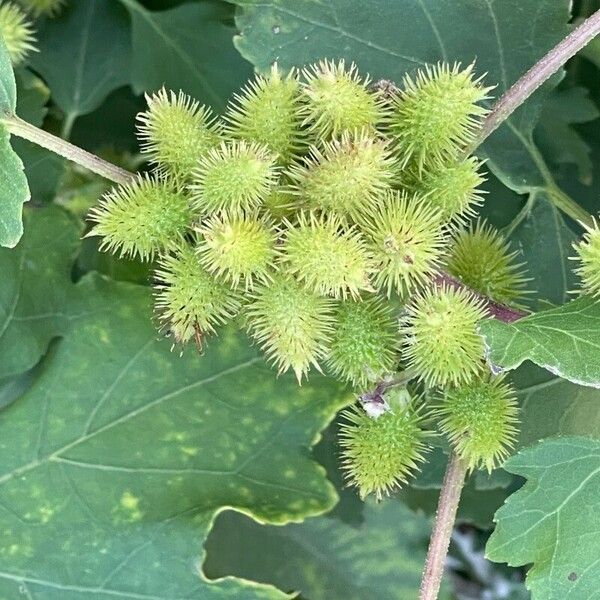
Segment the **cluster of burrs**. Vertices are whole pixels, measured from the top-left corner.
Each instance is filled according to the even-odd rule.
[[[526,278],[503,236],[476,217],[481,202],[482,162],[467,153],[487,112],[483,105],[489,91],[467,66],[439,64],[405,77],[400,87],[373,84],[344,62],[323,61],[300,71],[282,72],[276,65],[266,76],[258,76],[234,97],[222,118],[184,94],[163,90],[147,98],[149,108],[138,116],[140,143],[152,169],[108,193],[90,215],[95,224],[91,234],[101,236],[104,247],[122,256],[156,261],[156,311],[177,344],[193,341],[199,346],[224,323],[234,319],[258,344],[280,373],[292,370],[300,382],[314,367],[365,392],[381,381],[392,381],[398,372],[409,373],[420,395],[391,388],[381,399],[386,408],[375,416],[358,407],[348,409],[342,435],[348,478],[365,494],[373,492],[379,497],[403,482],[423,458],[432,421],[472,469],[482,466],[491,469],[506,456],[515,438],[516,402],[510,385],[487,369],[477,323],[488,316],[482,297],[513,306],[523,296]]]

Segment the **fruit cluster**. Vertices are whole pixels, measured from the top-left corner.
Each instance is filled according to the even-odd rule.
[[[527,281],[502,235],[475,217],[482,198],[481,161],[465,154],[487,112],[481,105],[489,91],[474,74],[472,66],[438,64],[405,78],[402,86],[372,85],[351,64],[324,61],[303,70],[284,73],[275,65],[267,76],[258,76],[232,100],[222,119],[181,92],[162,91],[147,97],[148,109],[138,116],[140,144],[153,169],[110,192],[90,214],[95,224],[91,234],[103,237],[103,246],[120,255],[157,261],[155,294],[158,315],[178,344],[194,340],[199,347],[222,324],[236,318],[280,372],[292,370],[300,382],[313,367],[355,386],[359,392],[407,372],[428,395],[438,399],[432,418],[471,468],[492,467],[507,454],[515,434],[516,403],[509,385],[485,368],[483,341],[476,330],[479,321],[487,317],[482,295],[502,303],[518,303]],[[421,401],[395,389],[380,398],[386,408],[375,419],[358,407],[348,411],[342,438],[350,480],[364,493],[383,494],[402,482],[422,458],[427,434]],[[444,273],[467,284],[456,287]]]

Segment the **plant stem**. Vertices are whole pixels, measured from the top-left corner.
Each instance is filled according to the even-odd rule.
[[[61,133],[61,137],[65,140],[69,140],[76,117],[75,113],[66,113],[62,126]]]
[[[3,123],[10,133],[28,140],[57,154],[87,168],[97,174],[109,180],[119,184],[130,182],[135,175],[82,149],[62,139],[36,127],[14,115],[3,117]]]
[[[594,220],[590,214],[557,186],[556,185],[552,185],[545,188],[545,190],[555,206],[574,220],[586,226],[590,227],[594,227]]]
[[[465,289],[477,298],[483,301],[488,315],[506,323],[510,323],[527,316],[528,313],[499,303],[479,293],[465,285],[457,279],[445,272],[438,272],[434,278],[433,283],[438,286],[446,286],[454,288]]]
[[[437,600],[443,574],[445,562],[448,550],[467,469],[465,463],[452,453],[449,459],[440,494],[433,530],[431,537],[420,590],[419,600]]]
[[[521,105],[550,77],[555,73],[572,57],[600,33],[600,9],[582,23],[532,67],[508,90],[504,94],[492,109],[485,121],[478,137],[469,149],[469,154],[476,148],[504,121]]]
[[[545,186],[540,188],[548,197],[557,208],[574,220],[582,223],[590,227],[595,224],[591,215],[573,199],[558,187],[541,153],[537,147],[531,146],[529,150],[531,157],[538,168],[545,182]]]

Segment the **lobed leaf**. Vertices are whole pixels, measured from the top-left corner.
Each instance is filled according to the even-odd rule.
[[[581,438],[561,438],[547,440],[512,457],[505,465],[506,469],[527,479],[527,483],[509,498],[495,516],[496,528],[487,544],[486,553],[489,559],[515,566],[533,564],[527,575],[527,586],[532,593],[533,600],[558,600],[590,598],[596,595],[600,582],[600,528],[597,516],[600,508],[600,441]]]
[[[10,136],[2,124],[0,127],[0,246],[12,248],[17,244],[23,234],[22,215],[22,205],[30,199],[30,193],[22,162],[10,145]],[[4,44],[0,38],[0,118],[14,115],[16,108],[16,83],[9,54]]]
[[[71,266],[79,244],[80,227],[72,216],[56,208],[27,212],[25,216],[26,229],[24,238],[14,250],[0,249],[0,366],[0,378],[16,376],[32,368],[45,353],[51,339],[60,335],[68,328],[70,316],[66,310],[73,287],[70,276]]]
[[[239,56],[231,42],[233,31],[226,22],[230,14],[229,7],[225,3],[214,1],[184,4],[175,8],[159,12],[152,12],[143,7],[138,0],[120,0],[130,13],[132,21],[132,83],[134,90],[138,93],[156,90],[164,86],[176,91],[180,89],[202,102],[216,109],[223,109],[227,98],[252,76],[251,66]]]
[[[382,503],[367,502],[364,507],[364,521],[358,526],[353,526],[332,518],[322,517],[283,527],[261,526],[240,514],[230,512],[220,514],[206,544],[207,556],[203,565],[204,572],[211,577],[233,574],[237,576],[276,584],[279,589],[298,591],[303,598],[326,598],[330,600],[362,600],[366,598],[400,598],[410,600],[417,598],[430,527],[429,519],[411,512],[402,502],[390,500]],[[444,584],[439,600],[450,598],[448,589]],[[259,546],[260,552],[253,551]]]
[[[325,479],[324,470],[308,457],[309,448],[347,398],[341,386],[318,376],[300,388],[292,377],[275,378],[256,349],[250,347],[245,337],[228,328],[201,358],[193,351],[181,356],[170,351],[171,341],[159,337],[152,322],[152,303],[148,288],[114,282],[92,274],[74,286],[62,286],[69,297],[63,310],[66,320],[61,338],[17,399],[10,395],[0,421],[0,542],[0,598],[16,598],[22,590],[41,600],[125,597],[164,600],[188,597],[285,598],[271,587],[228,579],[210,585],[200,575],[202,544],[217,513],[231,507],[262,522],[282,524],[328,511],[336,501],[335,489]],[[49,287],[52,266],[43,259],[49,252],[48,238],[76,238],[79,228],[57,208],[36,211],[27,227],[37,244],[29,244],[26,259],[15,252],[3,257],[5,267],[18,273],[21,260],[46,266],[38,279]],[[49,293],[45,288],[38,293],[41,304]]]
[[[600,345],[598,333],[600,329],[600,300],[591,297],[583,296],[562,306],[536,313],[512,323],[504,323],[497,320],[488,320],[481,323],[480,329],[485,338],[487,349],[487,360],[495,371],[513,370],[527,360],[531,361],[556,375],[576,384],[600,388]]]
[[[58,17],[41,21],[37,34],[40,52],[33,55],[30,62],[45,80],[52,93],[52,98],[64,112],[67,125],[80,116],[91,112],[99,107],[109,93],[129,82],[131,57],[130,30],[126,11],[116,2],[107,2],[103,0],[87,0],[83,2],[69,2]]]

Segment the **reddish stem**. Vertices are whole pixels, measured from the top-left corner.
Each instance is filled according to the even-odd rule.
[[[506,306],[491,299],[469,288],[457,279],[445,272],[439,272],[433,279],[434,284],[440,287],[445,286],[457,289],[465,289],[475,297],[483,302],[489,315],[503,322],[510,323],[527,316],[527,312]]]

